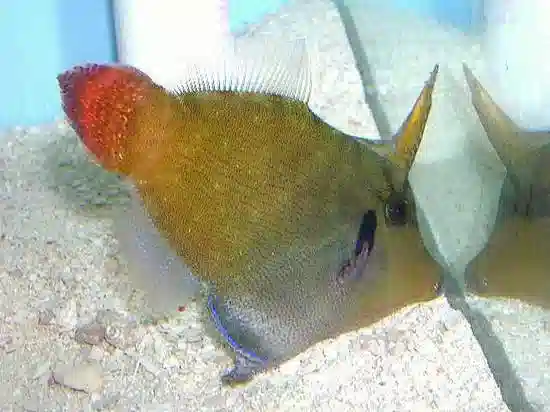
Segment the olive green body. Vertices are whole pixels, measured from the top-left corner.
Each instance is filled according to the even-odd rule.
[[[318,342],[370,324],[410,304],[435,297],[440,268],[424,248],[415,221],[415,204],[407,179],[427,121],[437,70],[436,66],[394,142],[362,142],[331,127],[311,112],[307,104],[310,87],[307,70],[295,75],[297,92],[291,91],[291,75],[278,67],[263,74],[262,92],[218,91],[215,84],[200,76],[179,93],[168,92],[135,68],[91,65],[66,72],[59,77],[65,111],[86,146],[105,167],[129,177],[156,228],[197,279],[209,285],[208,304],[215,326],[236,355],[235,368],[224,377],[228,384],[248,380],[257,372],[279,364]],[[259,89],[255,81],[244,85],[250,89]]]
[[[135,139],[132,149],[130,174],[153,220],[194,274],[212,285],[219,302],[219,314],[226,330],[237,343],[274,365],[293,356],[319,341],[371,323],[411,303],[432,298],[439,269],[423,247],[418,230],[409,223],[397,228],[387,227],[384,211],[392,190],[386,170],[388,161],[365,145],[333,128],[314,115],[304,103],[279,97],[239,93],[216,93],[210,92],[171,97],[161,94],[150,107],[137,117]],[[375,240],[370,256],[353,270],[360,272],[343,280],[338,276],[344,264],[353,257],[362,218],[370,210],[376,215]],[[390,240],[408,240],[397,250]]]

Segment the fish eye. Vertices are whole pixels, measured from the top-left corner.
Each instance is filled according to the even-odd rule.
[[[385,207],[385,218],[388,225],[403,226],[408,222],[409,218],[409,205],[407,201],[403,196],[400,195],[390,198]]]

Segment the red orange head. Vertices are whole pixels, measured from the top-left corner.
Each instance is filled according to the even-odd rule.
[[[150,77],[133,67],[123,66],[90,64],[83,66],[77,66],[61,74],[57,78],[61,93],[63,108],[72,126],[90,152],[95,156],[102,166],[108,169],[123,172],[123,165],[128,141],[131,137],[134,119],[139,102],[145,98],[146,94],[154,85]]]

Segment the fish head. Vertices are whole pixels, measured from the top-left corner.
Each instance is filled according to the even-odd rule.
[[[143,72],[133,67],[120,65],[96,64],[77,66],[58,75],[57,79],[60,90],[63,109],[71,125],[85,146],[102,166],[110,170],[124,173],[128,152],[128,140],[132,138],[133,132],[132,128],[134,118],[141,102],[145,100],[148,93],[155,87],[151,79]]]

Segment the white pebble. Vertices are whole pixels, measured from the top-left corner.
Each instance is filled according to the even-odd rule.
[[[93,410],[97,410],[97,411],[109,409],[113,408],[119,401],[120,399],[120,394],[116,393],[108,396],[101,397],[93,401],[91,407]]]
[[[165,360],[163,364],[163,368],[168,369],[174,368],[179,366],[181,363],[181,361],[176,357],[172,355],[173,356],[170,356]]]
[[[38,323],[41,325],[49,325],[55,317],[55,315],[52,310],[48,309],[44,309],[39,312],[38,317]]]
[[[156,377],[160,374],[161,370],[161,368],[151,359],[147,357],[141,357],[139,360],[139,364],[141,364],[146,371],[147,371]]]
[[[69,330],[74,329],[77,325],[78,321],[77,312],[77,305],[75,299],[72,299],[67,302],[66,306],[63,307],[58,311],[56,319],[56,323],[62,327],[64,327]]]
[[[95,361],[97,362],[101,361],[104,357],[105,353],[103,349],[97,346],[93,346],[88,354],[87,359],[91,361]]]
[[[96,363],[82,363],[75,365],[65,365],[54,371],[53,376],[54,381],[59,384],[78,391],[83,391],[87,393],[96,392],[103,386],[103,374],[100,366]]]
[[[34,381],[34,379],[38,379],[45,375],[49,371],[50,367],[50,363],[49,362],[45,362],[38,365],[32,378]]]

